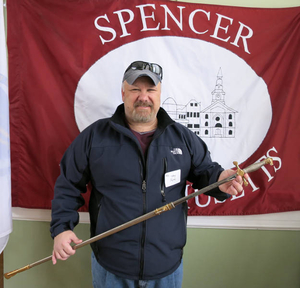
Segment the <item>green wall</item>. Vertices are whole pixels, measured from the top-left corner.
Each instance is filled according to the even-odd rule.
[[[188,228],[188,240],[184,255],[184,273],[183,288],[299,288],[300,284],[300,231],[274,231],[252,230],[202,229]],[[20,273],[8,280],[4,278],[4,288],[62,288],[87,288],[92,287],[90,271],[90,247],[86,246],[78,250],[74,256],[64,262],[60,261],[54,267],[50,261]],[[52,240],[49,233],[49,222],[20,221],[14,220],[13,225],[13,231],[10,236],[9,242],[4,251],[4,272],[8,272],[32,263],[50,255],[52,251]],[[285,7],[300,6],[300,0],[219,0],[211,1],[207,0],[200,3],[253,7]],[[89,224],[79,224],[75,230],[76,234],[84,240],[89,239]],[[187,2],[201,2],[199,1],[183,1]]]
[[[203,229],[188,228],[188,241],[184,253],[184,273],[183,288],[294,288],[300,288],[300,231],[273,231],[251,230]],[[60,261],[54,267],[50,261],[15,275],[9,279],[4,279],[4,288],[14,288],[18,287],[27,288],[92,288],[90,269],[90,247],[86,246],[78,250],[75,255],[65,261]],[[9,272],[37,261],[51,255],[52,249],[52,241],[49,235],[49,222],[13,221],[14,229],[7,246],[4,251],[4,271]],[[79,224],[76,228],[75,233],[84,240],[89,239],[89,224]]]
[[[300,231],[273,231],[251,230],[228,230],[206,229],[188,229],[188,243],[185,250],[184,259],[184,277],[183,288],[273,288],[300,288]]]
[[[88,245],[76,251],[75,255],[66,261],[59,261],[54,267],[51,261],[47,262],[15,275],[9,279],[4,279],[4,288],[63,288],[71,288],[92,287],[90,270],[90,253],[91,249]],[[28,265],[51,255],[53,246],[53,242],[49,233],[49,222],[19,221],[13,221],[13,232],[11,233],[9,241],[4,251],[4,272],[6,273]],[[89,238],[89,224],[79,224],[75,229],[76,234],[84,240]]]

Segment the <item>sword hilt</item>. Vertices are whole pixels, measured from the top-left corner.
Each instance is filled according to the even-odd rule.
[[[247,187],[248,183],[244,176],[247,173],[249,173],[257,170],[263,166],[267,164],[273,165],[273,159],[271,158],[267,158],[261,162],[255,163],[245,168],[244,170],[240,169],[240,168],[237,161],[235,161],[232,163],[236,166],[237,170],[236,174],[242,177],[245,187],[246,185]]]
[[[237,161],[235,161],[232,163],[236,166],[237,170],[236,174],[242,177],[243,181],[245,186],[248,186],[248,182],[245,178],[244,176],[245,172],[240,168]]]

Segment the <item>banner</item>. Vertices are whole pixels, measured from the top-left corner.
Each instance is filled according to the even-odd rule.
[[[11,196],[11,183],[10,148],[9,125],[9,111],[8,88],[8,78],[6,41],[3,8],[3,1],[1,0],[0,3],[0,70],[0,181],[1,185],[0,194],[0,254],[1,254],[6,245],[12,230]]]
[[[299,84],[300,66],[300,7],[275,9],[249,8],[196,4],[169,1],[131,0],[108,1],[10,0],[8,6],[9,89],[10,94],[12,173],[12,197],[14,207],[41,208],[50,208],[54,184],[59,174],[59,163],[63,153],[80,131],[98,119],[111,116],[121,99],[121,83],[124,70],[132,61],[141,60],[160,64],[164,70],[161,105],[173,119],[189,128],[207,143],[213,159],[227,168],[233,168],[232,161],[238,161],[241,168],[268,157],[273,157],[274,166],[265,167],[251,174],[250,185],[239,195],[221,203],[210,197],[203,195],[189,201],[189,215],[237,215],[269,213],[300,210],[300,191],[296,176],[300,168],[299,154],[300,140],[300,88]],[[186,194],[193,192],[191,185],[187,183]]]

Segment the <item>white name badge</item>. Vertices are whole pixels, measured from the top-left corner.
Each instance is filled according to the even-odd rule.
[[[169,172],[165,174],[165,187],[169,187],[176,184],[180,182],[181,176],[181,169],[177,169],[179,170],[176,170]]]

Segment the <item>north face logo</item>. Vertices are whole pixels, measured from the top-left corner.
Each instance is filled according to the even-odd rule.
[[[179,148],[173,148],[171,151],[172,154],[175,155],[182,155],[182,150]]]

